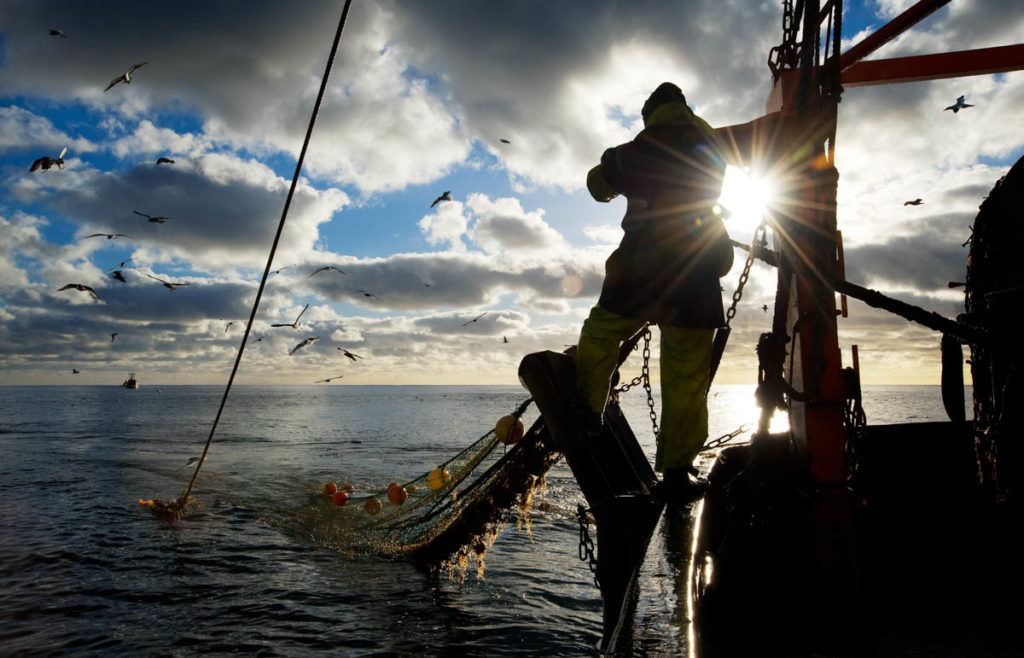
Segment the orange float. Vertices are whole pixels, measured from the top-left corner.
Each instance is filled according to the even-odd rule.
[[[382,507],[381,501],[378,498],[374,497],[366,500],[364,507],[365,512],[370,515],[375,515],[381,511]]]
[[[326,483],[323,487],[323,494],[326,496],[333,496],[338,490],[337,485],[331,481],[330,483]]]
[[[350,493],[355,491],[355,487],[351,484],[344,484],[340,489]]]
[[[390,483],[387,492],[388,501],[397,506],[403,504],[407,498],[408,494],[407,489],[396,483]]]
[[[343,491],[338,491],[333,494],[333,501],[335,505],[340,506],[344,506],[347,504],[349,497],[347,492]]]
[[[495,428],[495,434],[503,444],[508,445],[514,444],[523,438],[525,431],[524,423],[518,418],[512,415],[507,415],[500,418],[497,422]]]

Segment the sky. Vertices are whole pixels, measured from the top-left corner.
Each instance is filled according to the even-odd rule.
[[[585,176],[606,148],[629,140],[641,129],[640,106],[659,82],[673,81],[683,89],[692,108],[715,127],[762,116],[771,86],[767,52],[781,41],[781,2],[774,0],[508,2],[355,0],[351,9],[272,269],[244,349],[236,384],[368,384],[516,384],[518,362],[528,353],[571,346],[600,290],[605,260],[621,238],[622,197],[601,205],[586,193]],[[143,385],[224,384],[235,360],[277,228],[342,8],[343,1],[154,3],[0,0],[0,384],[118,384],[133,370]],[[946,283],[963,280],[971,225],[984,196],[1024,151],[1024,72],[848,89],[840,105],[836,163],[840,174],[838,208],[848,279],[953,319],[963,309],[963,294]],[[864,384],[938,384],[940,368],[939,335],[850,299],[850,316],[838,321],[845,365],[856,343]],[[1015,44],[1024,32],[1024,6],[1017,0],[954,0],[870,59]],[[739,303],[716,384],[755,384],[757,336],[770,328],[775,271],[756,263]],[[726,226],[735,240],[750,241],[770,185],[730,168],[721,202],[734,212]],[[843,45],[849,47],[913,3],[902,0],[846,2]],[[722,279],[724,302],[731,302],[745,255],[738,251],[733,271]],[[66,150],[63,169],[28,171],[34,160]],[[974,107],[955,113],[943,110],[962,94]],[[107,84],[141,62],[128,83]],[[431,203],[447,190],[452,201]]]

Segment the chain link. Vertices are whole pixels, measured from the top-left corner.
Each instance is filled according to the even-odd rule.
[[[762,220],[755,232],[743,269],[741,273],[736,291],[732,294],[732,302],[726,313],[726,328],[730,325],[731,321],[735,316],[738,303],[742,298],[744,287],[749,277],[751,268],[754,261],[754,251],[757,246],[764,246],[767,241],[766,230],[767,232],[766,223],[762,215]]]
[[[581,561],[587,562],[590,569],[594,576],[594,581],[596,586],[601,587],[597,575],[597,559],[594,552],[594,543],[589,534],[589,520],[587,516],[587,509],[581,504],[577,504],[577,516],[579,524],[579,541],[578,554]]]
[[[612,395],[616,396],[642,384],[647,394],[647,402],[654,436],[657,441],[660,435],[660,429],[658,424],[650,378],[650,346],[652,336],[649,323],[645,323],[643,361],[640,375],[612,390]],[[754,251],[756,246],[763,246],[767,243],[766,230],[766,221],[762,215],[762,220],[755,232],[744,267],[740,276],[737,288],[732,297],[732,303],[726,313],[726,328],[735,315],[737,306],[742,297],[743,289],[749,277],[754,259]]]

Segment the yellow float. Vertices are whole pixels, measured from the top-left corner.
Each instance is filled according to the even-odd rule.
[[[441,467],[437,467],[428,474],[428,484],[432,490],[436,491],[440,489],[450,482],[451,478],[450,472],[445,468]]]
[[[516,443],[524,437],[525,429],[523,422],[518,417],[511,415],[507,415],[500,418],[497,422],[495,428],[495,434],[504,445],[511,445]]]

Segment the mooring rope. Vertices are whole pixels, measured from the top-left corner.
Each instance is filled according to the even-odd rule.
[[[207,455],[241,361],[271,268],[297,184],[328,80],[337,52],[343,30],[352,0],[346,0],[339,22],[318,93],[300,152],[291,184],[283,209],[265,267],[237,355],[207,440],[186,491],[174,504],[182,510],[186,505],[199,473]]]

